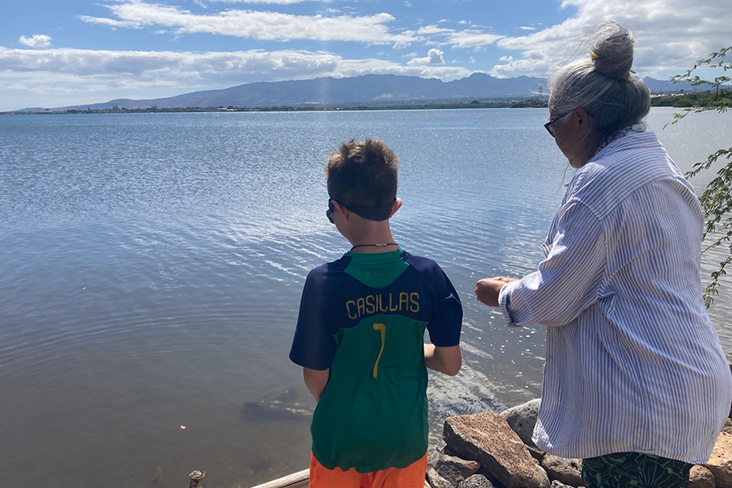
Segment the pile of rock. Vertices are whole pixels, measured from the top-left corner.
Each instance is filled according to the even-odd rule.
[[[446,445],[442,451],[431,453],[425,488],[555,488],[578,487],[583,485],[580,459],[567,459],[547,454],[536,447],[530,439],[536,421],[540,400],[538,399],[505,411],[501,414],[485,413],[452,417],[446,420],[443,435]],[[732,423],[729,419],[719,438],[710,459],[706,464],[693,466],[689,488],[732,488]]]

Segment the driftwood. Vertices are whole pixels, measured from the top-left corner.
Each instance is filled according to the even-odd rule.
[[[308,486],[309,482],[309,469],[304,470],[260,485],[252,488],[304,488]],[[190,480],[189,488],[202,488],[202,481],[206,473],[196,470],[189,474]]]
[[[300,488],[307,487],[309,482],[309,469],[305,469],[305,470],[281,478],[252,488]]]

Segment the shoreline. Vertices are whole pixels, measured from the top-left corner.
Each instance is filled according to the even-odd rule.
[[[447,102],[389,104],[381,105],[320,105],[241,107],[236,106],[161,108],[154,106],[146,108],[120,108],[115,106],[107,109],[70,109],[66,110],[56,109],[19,110],[0,112],[0,115],[23,115],[108,114],[143,113],[199,113],[274,112],[315,112],[405,110],[430,110],[492,108],[548,108],[548,94],[538,97],[513,99],[481,100],[475,99],[468,102],[463,101]],[[671,107],[681,109],[696,107],[702,108],[719,102],[720,96],[723,101],[732,98],[732,90],[722,89],[714,96],[712,91],[684,93],[661,94],[651,95],[651,107]]]

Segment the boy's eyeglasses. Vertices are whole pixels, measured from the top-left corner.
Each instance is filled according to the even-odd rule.
[[[326,216],[332,225],[333,223],[334,225],[334,221],[332,216],[335,209],[332,203],[333,198],[329,198],[328,203],[328,208],[326,212]]]
[[[555,138],[556,136],[556,130],[555,123],[564,118],[568,115],[574,111],[574,109],[560,116],[553,118],[548,122],[544,124],[545,129],[548,131],[551,136]]]
[[[388,219],[391,214],[393,207],[396,202],[396,197],[388,205],[381,207],[361,207],[344,204],[343,202],[335,198],[329,198],[328,203],[328,209],[326,212],[326,216],[331,223],[335,223],[332,216],[335,210],[332,201],[336,201],[340,205],[344,207],[348,210],[366,219],[379,221]]]

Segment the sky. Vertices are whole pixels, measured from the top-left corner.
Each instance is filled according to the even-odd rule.
[[[526,75],[546,78],[553,68],[583,54],[578,48],[581,37],[599,21],[615,20],[632,31],[636,39],[634,69],[638,75],[666,79],[691,67],[695,61],[724,46],[732,45],[732,0],[455,0],[3,0],[0,9],[0,112],[29,107],[53,107],[102,102],[120,98],[145,99],[167,97],[200,90],[226,88],[250,82],[357,76],[371,73],[407,75],[451,81],[478,72],[502,78]]]

